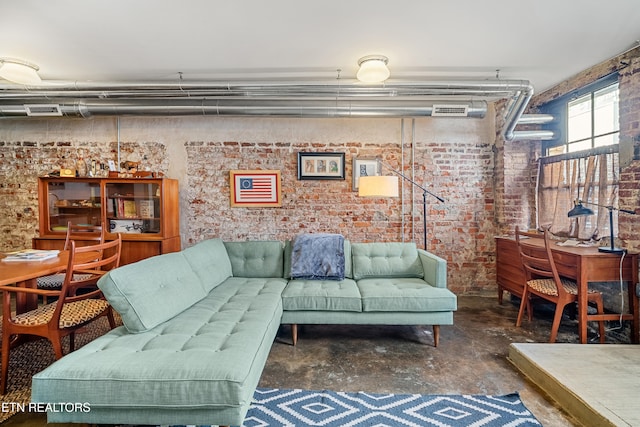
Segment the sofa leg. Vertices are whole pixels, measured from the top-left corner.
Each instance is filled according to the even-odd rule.
[[[434,345],[436,347],[438,347],[440,335],[440,325],[433,325],[433,329]]]
[[[296,346],[298,337],[298,325],[296,324],[292,324],[291,327],[292,340],[293,346]]]

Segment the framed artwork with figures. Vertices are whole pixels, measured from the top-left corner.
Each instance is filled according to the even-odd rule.
[[[381,175],[381,165],[376,157],[372,157],[358,158],[354,156],[352,163],[353,172],[352,187],[352,191],[358,191],[358,186],[360,176],[377,176]]]
[[[333,152],[298,152],[298,180],[317,180],[340,179],[345,179],[345,153]]]

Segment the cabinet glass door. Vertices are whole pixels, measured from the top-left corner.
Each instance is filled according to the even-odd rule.
[[[137,234],[145,233],[150,234],[159,234],[161,230],[161,205],[160,201],[161,189],[159,182],[106,182],[105,186],[106,198],[106,216],[110,233]]]
[[[85,225],[101,225],[101,198],[99,181],[84,180],[74,179],[75,180],[63,181],[58,180],[47,182],[48,225],[47,225],[48,231],[56,233],[56,232],[65,233],[67,229],[67,225],[70,220],[72,224]]]

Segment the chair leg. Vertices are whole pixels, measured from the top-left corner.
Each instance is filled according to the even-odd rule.
[[[550,343],[555,343],[556,341],[560,323],[561,321],[566,304],[560,304],[556,304],[556,308],[552,325],[551,333],[550,338]]]
[[[440,325],[433,325],[433,331],[434,343],[434,347],[438,347],[439,343],[440,333]]]
[[[111,306],[109,306],[107,310],[107,316],[109,324],[111,329],[114,329],[116,326],[115,318],[114,317],[113,310]]]
[[[75,332],[71,332],[69,335],[69,352],[73,352],[75,349]]]
[[[522,296],[519,310],[516,323],[516,327],[520,327],[521,326],[522,318],[524,314],[524,311],[527,306],[529,306],[529,310],[530,312],[529,293],[527,287],[525,285]]]
[[[3,336],[2,343],[1,371],[0,386],[0,394],[6,394],[8,375],[9,356],[11,343],[11,335],[7,336]]]
[[[599,327],[600,341],[601,344],[604,344],[606,341],[605,323],[603,320],[599,320],[598,323]],[[596,299],[597,310],[598,314],[604,314],[604,311],[603,300],[601,296]]]
[[[61,336],[56,334],[57,335],[49,337],[49,339],[53,348],[56,360],[62,358],[63,354],[62,345],[62,340]]]

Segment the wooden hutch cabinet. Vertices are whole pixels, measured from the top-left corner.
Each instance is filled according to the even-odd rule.
[[[75,178],[41,177],[38,184],[39,198],[39,237],[33,238],[33,247],[39,249],[62,249],[69,220],[75,224],[104,225],[106,232],[106,240],[113,240],[119,232],[123,240],[121,265],[132,263],[153,256],[180,250],[178,180],[163,178]]]

